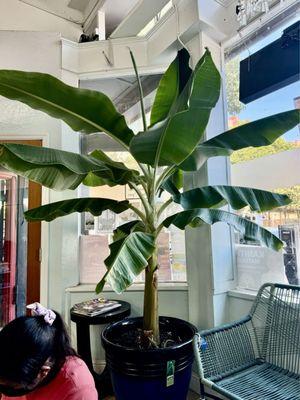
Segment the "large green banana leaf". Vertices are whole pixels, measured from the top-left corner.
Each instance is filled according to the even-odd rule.
[[[5,168],[22,176],[49,188],[58,190],[75,189],[78,185],[84,181],[86,177],[92,174],[99,178],[98,184],[107,184],[111,186],[128,183],[137,179],[138,172],[129,170],[124,166],[112,165],[93,157],[44,147],[38,147],[20,144],[10,144],[0,144],[0,165]]]
[[[41,73],[9,70],[0,70],[0,95],[4,96],[10,99],[21,101],[31,107],[45,112],[51,116],[62,120],[70,126],[75,131],[81,131],[87,133],[104,132],[119,142],[128,146],[133,136],[133,132],[128,127],[123,116],[117,112],[112,102],[107,96],[100,92],[76,88],[65,84],[56,78],[50,75]]]
[[[130,144],[130,151],[137,160],[143,163],[155,166],[160,165],[178,165],[190,155],[198,144],[202,137],[208,122],[211,110],[219,99],[221,81],[219,72],[215,66],[209,51],[204,54],[194,71],[190,94],[188,104],[188,108],[175,114],[151,127],[145,132],[141,132],[133,138]]]
[[[237,210],[249,206],[251,210],[261,212],[269,210],[276,207],[280,207],[289,204],[291,201],[288,196],[257,189],[242,187],[219,185],[221,186],[207,186],[193,189],[182,193],[178,193],[173,196],[173,200],[181,205],[184,209],[205,208],[209,208],[223,205],[227,203],[234,209]]]
[[[183,171],[179,169],[176,169],[173,174],[164,180],[160,186],[160,191],[164,190],[168,192],[173,196],[176,196],[181,193],[179,191],[183,186]]]
[[[167,118],[175,103],[178,97],[185,87],[192,73],[189,63],[190,56],[187,50],[184,48],[178,52],[176,57],[170,65],[160,81],[152,108],[150,120],[151,126]]]
[[[118,201],[110,199],[102,198],[78,198],[76,199],[72,199],[60,201],[52,203],[29,210],[25,212],[25,218],[29,221],[47,221],[49,222],[57,218],[65,216],[75,212],[81,213],[84,212],[90,212],[92,215],[97,216],[101,215],[103,211],[110,210],[118,214],[128,209],[129,207],[129,201]]]
[[[96,149],[88,155],[110,166],[118,169],[122,169],[126,171],[131,171],[126,167],[124,163],[115,161],[113,160],[106,154],[101,150],[100,149]],[[138,172],[134,170],[133,171],[138,175]]]
[[[107,268],[107,272],[98,284],[96,288],[97,293],[101,292],[106,282],[109,283],[113,290],[118,293],[122,292],[133,283],[136,277],[144,270],[147,265],[148,260],[151,256],[155,248],[155,239],[153,235],[141,232],[133,232],[117,241],[110,244],[110,254],[105,261]]]
[[[111,171],[112,175],[109,180],[105,180],[102,175],[96,172],[90,172],[83,181],[82,183],[87,186],[101,186],[107,183],[109,186],[113,186],[116,184],[120,185],[129,183],[130,182],[138,183],[138,178],[139,172],[132,169],[127,168],[123,162],[117,162],[108,157],[102,150],[98,149],[92,152],[89,156],[98,160],[106,165]]]
[[[146,228],[144,223],[142,221],[138,220],[134,220],[123,224],[116,228],[113,232],[113,240],[114,242],[125,237],[129,235],[130,233],[139,231],[140,232],[145,232]]]
[[[300,123],[300,110],[293,110],[281,113],[265,118],[246,124],[225,132],[199,145],[195,150],[180,166],[181,169],[187,171],[194,171],[200,169],[202,165],[206,162],[208,158],[216,156],[227,156],[231,155],[233,151],[249,147],[258,147],[270,145],[279,137],[283,134],[296,126]]]
[[[172,224],[178,228],[183,229],[188,225],[195,227],[202,225],[203,223],[211,225],[218,222],[224,222],[233,227],[244,235],[247,240],[256,240],[266,247],[271,248],[277,251],[281,249],[283,245],[281,240],[270,232],[257,224],[235,214],[221,210],[213,209],[197,208],[199,209],[186,210],[173,215],[167,218],[163,222],[164,227],[168,227]]]

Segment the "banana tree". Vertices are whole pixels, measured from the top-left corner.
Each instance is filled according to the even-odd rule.
[[[130,208],[136,215],[136,219],[120,226],[114,232],[113,241],[110,245],[110,254],[105,261],[107,270],[95,289],[99,294],[107,282],[118,294],[127,289],[141,272],[145,270],[144,331],[152,338],[151,343],[159,344],[158,303],[157,293],[158,277],[157,239],[160,232],[171,225],[181,228],[224,222],[242,232],[246,238],[260,241],[264,245],[278,251],[282,246],[280,239],[264,228],[234,213],[221,209],[226,204],[236,211],[248,206],[251,210],[261,212],[289,204],[290,200],[287,196],[256,189],[223,185],[198,187],[187,191],[183,190],[183,172],[200,170],[210,157],[229,156],[233,151],[252,146],[256,147],[268,145],[299,123],[299,110],[288,111],[249,123],[218,135],[205,141],[205,132],[211,113],[219,98],[221,83],[220,75],[208,49],[193,70],[189,67],[189,54],[184,48],[177,55],[164,74],[159,84],[151,113],[150,123],[147,127],[141,85],[134,60],[131,54],[139,88],[144,130],[136,134],[127,126],[124,116],[118,113],[110,99],[102,93],[68,86],[52,76],[40,73],[5,70],[0,70],[0,95],[19,101],[62,120],[76,132],[87,134],[103,132],[116,141],[135,158],[139,166],[136,170],[128,168],[125,164],[111,159],[99,148],[87,156],[44,147],[40,148],[10,143],[0,145],[0,165],[22,176],[49,188],[57,190],[75,189],[81,184],[88,186],[117,185],[127,185],[137,193],[143,207],[139,209],[128,201],[119,201],[102,198],[76,198],[57,202],[29,210],[25,213],[27,221],[49,221],[76,212],[88,212],[98,217],[105,209],[119,214]],[[182,211],[163,218],[169,207],[174,202],[182,207]],[[163,191],[169,196],[163,205],[159,197]]]

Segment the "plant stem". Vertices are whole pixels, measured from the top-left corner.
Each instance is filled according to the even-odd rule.
[[[158,179],[156,185],[156,191],[158,191],[160,187],[160,186],[166,178],[172,174],[176,167],[172,166],[167,168],[162,172],[162,173]]]
[[[145,183],[142,179],[140,182],[140,183],[144,190],[147,196],[147,194],[148,188],[146,182]]]
[[[131,50],[129,48],[131,58],[135,73],[138,85],[140,103],[143,126],[144,131],[148,130],[147,129],[146,115],[145,111],[144,102],[144,98],[143,91],[140,78],[134,56]],[[150,172],[150,168],[151,167],[147,166],[147,172],[143,165],[139,163],[139,165],[145,176],[149,176]]]
[[[161,231],[164,227],[164,225],[162,223],[157,227],[156,232],[156,238],[158,236]]]
[[[136,207],[131,204],[129,204],[129,208],[135,212],[141,219],[142,221],[146,223],[147,222],[146,220],[146,216]]]
[[[149,215],[150,209],[149,211],[149,206],[147,200],[143,195],[143,194],[140,190],[135,184],[131,183],[128,185],[136,192],[142,203],[144,207],[146,214],[146,216]]]
[[[160,208],[157,213],[157,217],[159,217],[162,213],[173,201],[172,197],[171,199],[170,197]]]
[[[157,267],[157,253],[155,253],[149,261],[148,265],[146,269],[145,278],[144,305],[144,313],[143,328],[146,333],[150,333],[153,342],[158,346],[160,343],[159,327],[158,304],[158,290]]]
[[[146,177],[147,177],[149,173],[148,172],[143,165],[144,164],[139,163],[138,164],[142,171],[145,176]]]
[[[141,111],[143,123],[144,131],[148,130],[147,129],[146,116],[145,111],[143,97],[144,99],[143,92],[143,91],[140,79],[137,68],[134,56],[131,50],[130,49],[130,54],[134,69],[138,85],[139,94],[140,100]]]

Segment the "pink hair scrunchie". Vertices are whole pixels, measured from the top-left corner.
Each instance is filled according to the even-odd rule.
[[[56,318],[56,314],[50,309],[48,309],[37,302],[36,302],[26,306],[26,308],[31,310],[31,315],[34,316],[43,316],[45,321],[48,325],[52,326]]]

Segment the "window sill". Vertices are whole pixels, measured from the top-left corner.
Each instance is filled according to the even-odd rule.
[[[257,295],[257,292],[253,290],[241,289],[234,289],[236,290],[231,290],[228,292],[228,296],[241,299],[249,300],[254,301]]]
[[[158,286],[159,291],[188,291],[188,286],[187,282],[163,282],[165,283],[160,283]],[[79,285],[72,287],[67,288],[65,292],[72,293],[77,293],[88,292],[95,293],[95,285],[97,284],[79,284]],[[129,287],[126,291],[133,292],[143,292],[144,290],[144,284],[142,283],[137,283]],[[108,285],[106,288],[105,286],[103,292],[113,292],[113,291]]]

